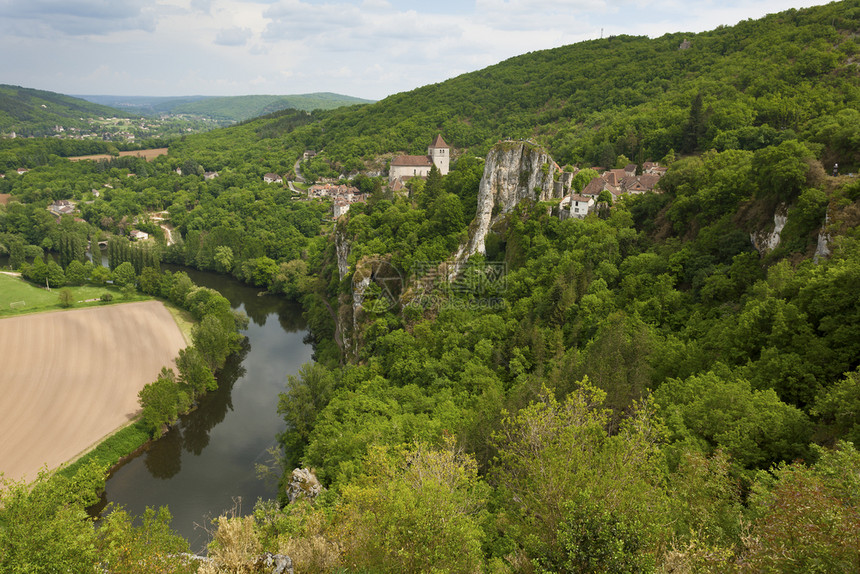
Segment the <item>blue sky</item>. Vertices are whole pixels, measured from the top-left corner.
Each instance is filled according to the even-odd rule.
[[[0,82],[70,94],[144,95],[148,96],[294,94],[326,91],[376,99],[480,69],[516,55],[616,34],[657,36],[672,32],[698,32],[779,11],[825,3],[810,0],[219,0],[0,0]]]

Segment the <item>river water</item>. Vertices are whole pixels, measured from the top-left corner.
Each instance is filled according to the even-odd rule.
[[[122,505],[132,516],[141,516],[146,507],[168,506],[173,518],[172,527],[190,542],[192,551],[202,551],[209,539],[212,519],[238,505],[242,513],[250,512],[258,498],[270,499],[277,496],[275,481],[258,478],[255,465],[270,463],[269,449],[276,447],[276,436],[286,425],[277,413],[278,394],[284,390],[288,375],[295,374],[304,363],[311,361],[312,347],[304,341],[307,331],[299,306],[270,295],[258,296],[260,291],[222,275],[183,269],[196,284],[218,290],[229,300],[233,308],[245,312],[250,319],[248,328],[243,331],[247,340],[242,352],[232,357],[218,377],[219,389],[203,398],[198,408],[186,416],[162,438],[113,473],[107,482],[103,503]]]

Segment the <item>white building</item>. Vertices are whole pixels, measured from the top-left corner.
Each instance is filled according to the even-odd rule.
[[[437,135],[436,139],[428,148],[427,156],[417,156],[403,155],[395,157],[391,162],[389,172],[389,184],[391,185],[399,179],[403,181],[412,177],[425,177],[429,174],[431,167],[434,163],[442,176],[447,175],[450,167],[450,147],[443,139],[441,135]]]
[[[593,196],[583,196],[585,195],[572,194],[570,198],[569,216],[573,218],[584,218],[594,206],[595,201]]]

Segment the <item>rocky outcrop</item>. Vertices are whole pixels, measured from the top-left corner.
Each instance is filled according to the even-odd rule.
[[[292,471],[289,483],[286,488],[287,499],[291,503],[301,498],[305,498],[312,501],[323,491],[323,487],[312,470],[305,468],[297,468]]]
[[[273,554],[268,552],[256,558],[254,564],[246,564],[247,571],[257,572],[261,574],[294,574],[294,569],[292,560],[289,556],[280,554]],[[193,561],[201,565],[198,571],[203,574],[210,572],[221,572],[223,571],[216,562],[211,557],[194,555],[185,553],[180,555],[185,559],[186,563]]]
[[[826,232],[829,222],[829,214],[825,214],[824,222],[818,234],[816,250],[813,259],[814,263],[818,263],[821,258],[828,258],[831,253],[829,248],[829,244],[831,240],[830,234]]]
[[[456,261],[462,261],[476,253],[485,253],[485,238],[492,225],[501,216],[509,212],[523,200],[543,201],[556,197],[562,197],[563,185],[556,191],[554,177],[557,166],[547,152],[539,146],[523,141],[514,142],[508,141],[497,144],[487,155],[483,176],[479,186],[477,213],[471,228],[468,242],[462,246],[456,255]]]
[[[338,273],[341,281],[345,278],[349,271],[348,258],[350,250],[350,245],[345,224],[341,224],[336,225],[335,234],[335,245]]]
[[[278,554],[267,553],[258,559],[256,566],[258,572],[264,572],[274,574],[294,574],[292,559],[289,556]]]
[[[777,208],[774,215],[774,228],[771,232],[763,231],[753,232],[750,236],[753,245],[762,255],[774,249],[779,245],[782,231],[787,221],[787,206],[781,203]]]

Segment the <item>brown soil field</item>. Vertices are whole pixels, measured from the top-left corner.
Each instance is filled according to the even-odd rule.
[[[0,194],[0,205],[7,205],[11,197],[11,194]]]
[[[44,466],[52,470],[74,459],[135,418],[139,412],[137,394],[143,386],[155,380],[163,365],[173,367],[177,352],[186,346],[183,336],[166,307],[156,300],[85,309],[20,316],[0,320],[0,435],[0,471],[7,479],[32,480]]]
[[[129,151],[123,151],[119,152],[119,157],[130,156],[140,157],[150,161],[157,157],[168,153],[168,148],[158,148],[154,149]],[[96,161],[112,159],[113,156],[106,154],[96,154],[98,155],[77,156],[67,158],[71,161],[90,160]]]

